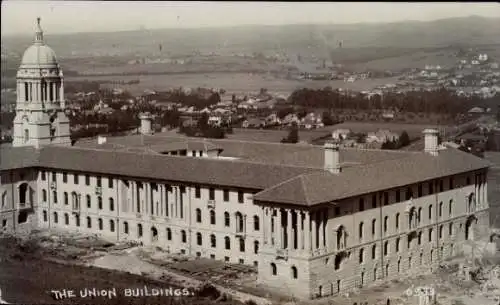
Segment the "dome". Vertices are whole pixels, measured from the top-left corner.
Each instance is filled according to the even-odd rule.
[[[25,51],[21,62],[21,66],[48,67],[57,67],[58,65],[55,52],[47,45],[35,43],[31,46]]]
[[[40,25],[40,18],[37,18],[37,23],[35,33],[35,39],[33,45],[28,48],[24,53],[21,63],[21,67],[26,68],[50,68],[57,67],[58,65],[55,53],[49,46],[45,45],[43,37],[43,31]]]

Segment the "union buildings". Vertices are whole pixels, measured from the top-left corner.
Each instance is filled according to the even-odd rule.
[[[0,218],[4,232],[25,232],[35,228],[93,233],[114,241],[131,240],[161,247],[171,252],[257,266],[259,283],[286,293],[308,298],[338,294],[379,281],[401,277],[406,272],[432,267],[444,259],[458,253],[464,240],[477,238],[489,228],[487,189],[488,162],[469,154],[439,145],[437,131],[429,128],[424,131],[425,150],[420,152],[342,149],[332,144],[322,146],[176,138],[151,134],[149,116],[141,116],[143,134],[79,142],[71,145],[68,119],[64,113],[64,79],[53,50],[46,45],[38,22],[34,43],[25,51],[17,76],[17,99],[13,147],[1,149]]]

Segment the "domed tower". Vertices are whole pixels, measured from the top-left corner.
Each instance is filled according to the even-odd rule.
[[[69,121],[64,112],[65,106],[64,95],[63,72],[57,61],[55,52],[45,44],[39,18],[37,18],[37,23],[34,43],[24,53],[17,75],[17,89],[16,116],[14,120],[13,146],[33,146],[38,147],[49,144],[60,144],[71,145]]]

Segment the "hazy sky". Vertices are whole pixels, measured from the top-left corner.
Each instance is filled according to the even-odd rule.
[[[20,34],[29,34],[33,32],[36,16],[42,17],[42,25],[45,31],[52,34],[58,33],[135,30],[142,26],[146,28],[209,27],[230,26],[252,24],[264,24],[269,25],[307,23],[348,23],[371,22],[388,22],[404,20],[433,20],[443,18],[476,15],[491,17],[500,17],[500,3],[475,3],[367,3],[333,3],[319,2],[315,3],[271,2],[140,2],[115,1],[111,2],[85,1],[35,1],[9,0],[2,1],[1,18],[1,35]]]

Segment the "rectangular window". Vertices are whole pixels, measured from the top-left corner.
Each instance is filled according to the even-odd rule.
[[[76,184],[76,186],[79,182],[79,175],[78,174],[74,174],[74,184]]]
[[[201,190],[199,186],[196,186],[195,189],[195,198],[200,198],[201,196]]]
[[[97,177],[97,187],[101,187],[102,185],[101,181],[101,177]]]
[[[422,184],[418,184],[418,197],[422,197],[423,193],[423,189]]]
[[[372,197],[372,208],[376,208],[377,207],[376,198],[376,194],[373,194]]]
[[[428,185],[429,190],[429,194],[434,194],[434,187],[433,182],[429,182]]]
[[[223,193],[223,198],[225,199],[222,199],[226,202],[229,201],[229,192],[228,190],[224,190]]]
[[[401,200],[401,196],[399,188],[398,191],[397,189],[395,193],[396,195],[396,202],[400,202]]]
[[[334,212],[335,216],[340,216],[341,213],[340,208],[341,207],[335,207]]]
[[[453,189],[454,187],[454,181],[452,177],[450,177],[449,182],[449,189]]]
[[[63,183],[67,183],[67,173],[63,173]]]
[[[46,173],[47,172],[43,171],[41,173],[41,180],[44,181],[46,180]]]
[[[109,177],[108,178],[108,188],[113,188],[113,178]]]
[[[52,181],[55,181],[53,182],[57,181],[57,174],[58,173],[54,172],[52,174]]]
[[[241,191],[239,191],[238,194],[238,201],[239,203],[243,203],[244,201],[244,193]]]
[[[87,186],[90,185],[90,176],[89,175],[85,175],[85,183]]]
[[[364,211],[364,199],[362,198],[360,198],[359,203],[359,210],[360,212]]]
[[[383,194],[384,200],[384,204],[386,207],[389,203],[389,196],[388,192],[384,192]]]
[[[443,180],[440,180],[439,183],[439,192],[443,192],[444,190],[444,185]]]
[[[215,200],[215,190],[212,188],[210,188],[209,191],[209,200]]]

